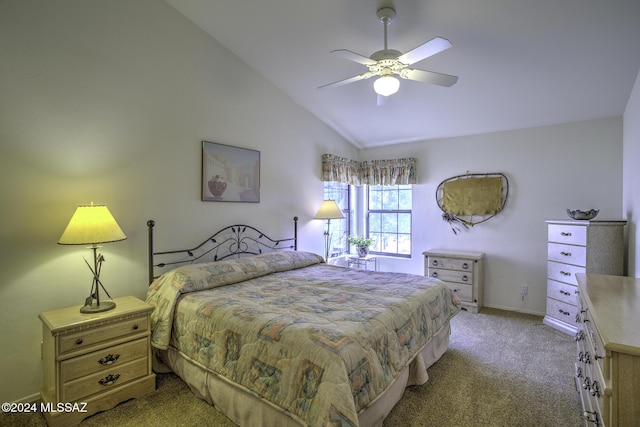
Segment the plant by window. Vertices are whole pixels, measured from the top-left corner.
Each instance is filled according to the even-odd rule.
[[[349,236],[348,238],[348,242],[358,247],[367,247],[371,246],[374,242],[374,239],[370,238],[367,238],[363,236]]]

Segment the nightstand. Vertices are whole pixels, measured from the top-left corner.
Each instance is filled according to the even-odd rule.
[[[437,249],[427,251],[423,252],[424,257],[424,272],[425,276],[437,278],[446,283],[458,296],[464,309],[474,313],[478,313],[482,307],[483,301],[483,265],[484,253],[476,252],[467,252],[453,251]]]
[[[126,400],[142,396],[155,390],[155,376],[151,368],[150,329],[150,314],[154,307],[134,297],[115,298],[116,308],[106,312],[91,314],[80,313],[81,306],[77,306],[45,312],[39,315],[43,325],[42,357],[43,361],[43,387],[41,393],[44,406],[50,405],[52,411],[43,413],[49,426],[77,424],[85,418],[98,412],[109,409]]]
[[[373,255],[366,255],[365,257],[353,256],[348,256],[348,268],[354,266],[357,268],[363,268],[368,271],[368,265],[373,263],[374,270],[377,271],[378,269],[378,264],[377,257]]]

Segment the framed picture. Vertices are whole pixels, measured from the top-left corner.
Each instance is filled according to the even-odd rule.
[[[202,201],[239,202],[260,202],[260,152],[202,140]]]

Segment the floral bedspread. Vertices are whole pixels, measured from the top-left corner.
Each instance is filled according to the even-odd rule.
[[[318,255],[304,252],[279,252],[247,258],[182,267],[160,276],[149,288],[147,301],[156,307],[152,315],[152,345],[163,350],[172,345],[197,364],[234,383],[260,398],[266,399],[303,424],[358,426],[358,412],[367,408],[387,388],[431,338],[458,310],[457,297],[440,281],[425,276],[348,269],[325,264]]]

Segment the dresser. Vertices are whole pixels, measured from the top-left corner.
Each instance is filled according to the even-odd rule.
[[[463,308],[474,313],[478,313],[482,306],[483,282],[483,264],[484,254],[479,252],[467,252],[453,251],[441,249],[433,249],[424,252],[424,274],[427,276],[437,278],[443,281],[457,294]]]
[[[150,330],[150,315],[153,307],[134,297],[115,298],[116,307],[109,311],[92,314],[80,313],[80,306],[45,312],[39,315],[43,326],[42,356],[43,360],[43,387],[41,393],[43,404],[49,410],[44,414],[49,426],[66,426],[78,424],[81,420],[95,413],[109,409],[126,400],[155,391],[155,375],[151,369]]]
[[[575,297],[576,285],[576,273],[594,273],[616,275],[623,275],[624,249],[624,226],[627,221],[563,220],[547,220],[548,230],[546,314],[543,323],[567,333],[572,334],[576,332],[575,321],[577,310]]]
[[[577,303],[578,310],[576,339],[577,345],[575,382],[582,402],[585,425],[602,427],[631,426],[640,425],[640,351],[640,279],[620,276],[577,273],[578,284]]]

